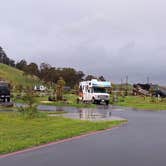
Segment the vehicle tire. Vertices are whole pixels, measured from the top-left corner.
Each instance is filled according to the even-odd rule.
[[[7,102],[10,102],[10,97],[7,97]]]
[[[96,101],[97,104],[100,105],[101,101]]]
[[[106,105],[109,105],[109,101],[105,101]]]
[[[94,97],[92,99],[92,103],[95,104],[96,104],[96,101]]]

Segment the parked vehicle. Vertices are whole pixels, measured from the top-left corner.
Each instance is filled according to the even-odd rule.
[[[142,84],[138,83],[140,84],[134,84],[133,87],[133,95],[139,95],[150,96],[150,91],[151,85],[149,84]]]
[[[91,102],[95,104],[100,104],[101,102],[105,102],[107,106],[109,104],[110,96],[107,92],[107,89],[111,87],[111,83],[106,81],[99,81],[95,79],[90,80],[92,81],[86,81],[80,82],[79,87],[79,100],[83,101],[84,102]]]
[[[37,91],[45,91],[46,89],[46,87],[42,85],[39,86],[35,85],[34,90]]]
[[[133,93],[134,95],[138,95],[151,96],[152,95],[156,97],[166,98],[166,88],[153,84],[134,84],[133,87]]]
[[[8,83],[0,81],[0,102],[10,102],[10,88]]]

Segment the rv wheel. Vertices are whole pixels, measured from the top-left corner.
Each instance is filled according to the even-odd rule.
[[[92,103],[95,104],[96,104],[96,101],[94,97],[92,99]]]
[[[96,102],[99,106],[101,103],[101,101],[96,101]]]
[[[7,97],[7,102],[10,102],[10,97]]]
[[[109,105],[109,101],[104,102],[107,104],[105,105]]]

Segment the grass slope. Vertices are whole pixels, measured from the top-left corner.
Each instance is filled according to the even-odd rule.
[[[121,121],[99,122],[94,122],[75,120],[65,118],[61,117],[44,117],[33,119],[24,119],[14,113],[0,113],[0,154],[8,153],[30,147],[42,144],[53,141],[60,140],[65,138],[69,138],[75,136],[87,133],[91,131],[94,131],[106,129],[120,124],[125,121]]]
[[[34,77],[27,75],[26,75],[21,71],[15,68],[8,66],[4,64],[0,63],[0,79],[3,79],[9,82],[13,85],[19,85],[28,86],[32,86],[38,83],[39,81],[39,79],[38,78],[34,76]]]

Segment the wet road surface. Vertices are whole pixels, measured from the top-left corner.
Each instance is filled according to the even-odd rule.
[[[119,128],[116,128],[110,131],[105,132],[81,138],[81,139],[71,141],[47,147],[29,152],[24,153],[0,159],[0,166],[66,166],[128,166],[161,166],[166,165],[166,111],[155,112],[149,111],[137,111],[129,109],[125,110],[120,108],[112,108],[112,115],[121,117],[126,118],[130,121],[125,125]]]

